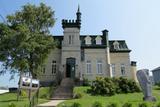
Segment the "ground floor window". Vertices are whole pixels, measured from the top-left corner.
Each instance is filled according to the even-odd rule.
[[[125,68],[125,64],[121,64],[121,75],[124,76],[125,76],[126,73]]]
[[[112,70],[111,74],[111,77],[115,77],[116,75],[115,68],[115,64],[111,64],[111,70],[112,68],[111,72]]]
[[[102,74],[102,62],[103,61],[99,60],[97,62],[97,72],[98,74]]]
[[[56,61],[54,59],[52,62],[52,74],[55,74],[56,72]]]
[[[86,65],[87,71],[86,69],[87,73],[91,73],[91,61],[89,59],[86,63]]]

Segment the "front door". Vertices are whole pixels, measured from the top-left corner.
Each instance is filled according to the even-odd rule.
[[[76,62],[75,58],[67,58],[66,63],[66,77],[73,78],[75,78],[75,62]]]

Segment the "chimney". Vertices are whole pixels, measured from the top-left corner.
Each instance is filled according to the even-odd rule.
[[[138,82],[136,74],[137,72],[137,64],[136,66],[137,62],[135,61],[131,61],[131,69],[132,79],[136,81],[137,82]]]

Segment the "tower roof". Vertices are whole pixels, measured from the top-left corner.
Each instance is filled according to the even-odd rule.
[[[78,9],[76,15],[77,15],[77,19],[76,20],[72,20],[68,19],[70,20],[64,19],[62,21],[62,27],[65,28],[75,28],[73,27],[77,28],[76,27],[80,29],[81,25],[81,18],[80,7],[78,4]]]

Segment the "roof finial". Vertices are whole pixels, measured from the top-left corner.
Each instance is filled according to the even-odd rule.
[[[80,12],[80,7],[78,3],[78,8],[77,12]]]

